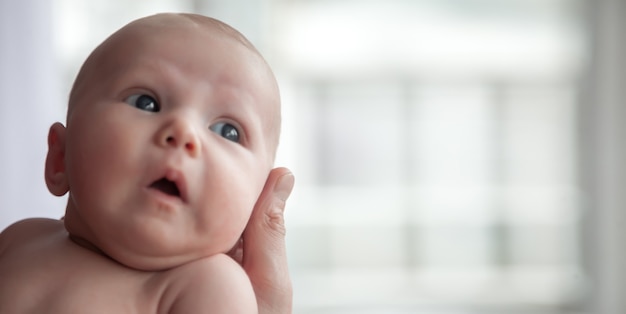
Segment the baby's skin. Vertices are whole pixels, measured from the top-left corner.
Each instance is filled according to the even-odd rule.
[[[129,268],[97,252],[78,245],[70,239],[61,220],[34,218],[16,223],[4,232],[0,246],[0,279],[0,313],[19,313],[23,314],[48,313],[52,314],[113,313],[256,313],[256,307],[253,293],[249,280],[241,267],[225,254],[218,254],[163,271],[140,271]]]

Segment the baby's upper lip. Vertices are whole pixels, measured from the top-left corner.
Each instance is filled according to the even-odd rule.
[[[175,185],[178,190],[178,196],[185,204],[188,200],[188,191],[187,182],[183,173],[183,172],[172,167],[167,167],[164,171],[160,172],[160,175],[152,180],[148,185],[149,188],[154,188],[158,181],[165,180],[169,181]]]

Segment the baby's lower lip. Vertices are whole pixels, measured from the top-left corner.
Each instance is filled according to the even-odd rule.
[[[170,204],[174,204],[178,205],[182,203],[182,198],[179,196],[166,193],[158,189],[148,187],[146,190],[151,196],[151,197],[155,197],[159,202],[164,202]]]

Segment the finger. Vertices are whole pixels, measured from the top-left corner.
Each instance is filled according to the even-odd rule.
[[[286,201],[292,190],[294,183],[294,178],[291,172],[285,168],[276,168],[271,171],[265,186],[255,206],[249,223],[243,235],[243,266],[251,280],[257,297],[260,313],[290,313],[292,305],[292,289],[289,275],[285,245],[285,237],[284,212]]]

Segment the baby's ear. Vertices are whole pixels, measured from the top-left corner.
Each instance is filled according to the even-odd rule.
[[[65,169],[65,152],[66,128],[60,123],[58,122],[53,124],[50,128],[48,136],[48,151],[45,166],[45,176],[46,184],[50,192],[56,196],[61,196],[69,191],[69,186]]]

